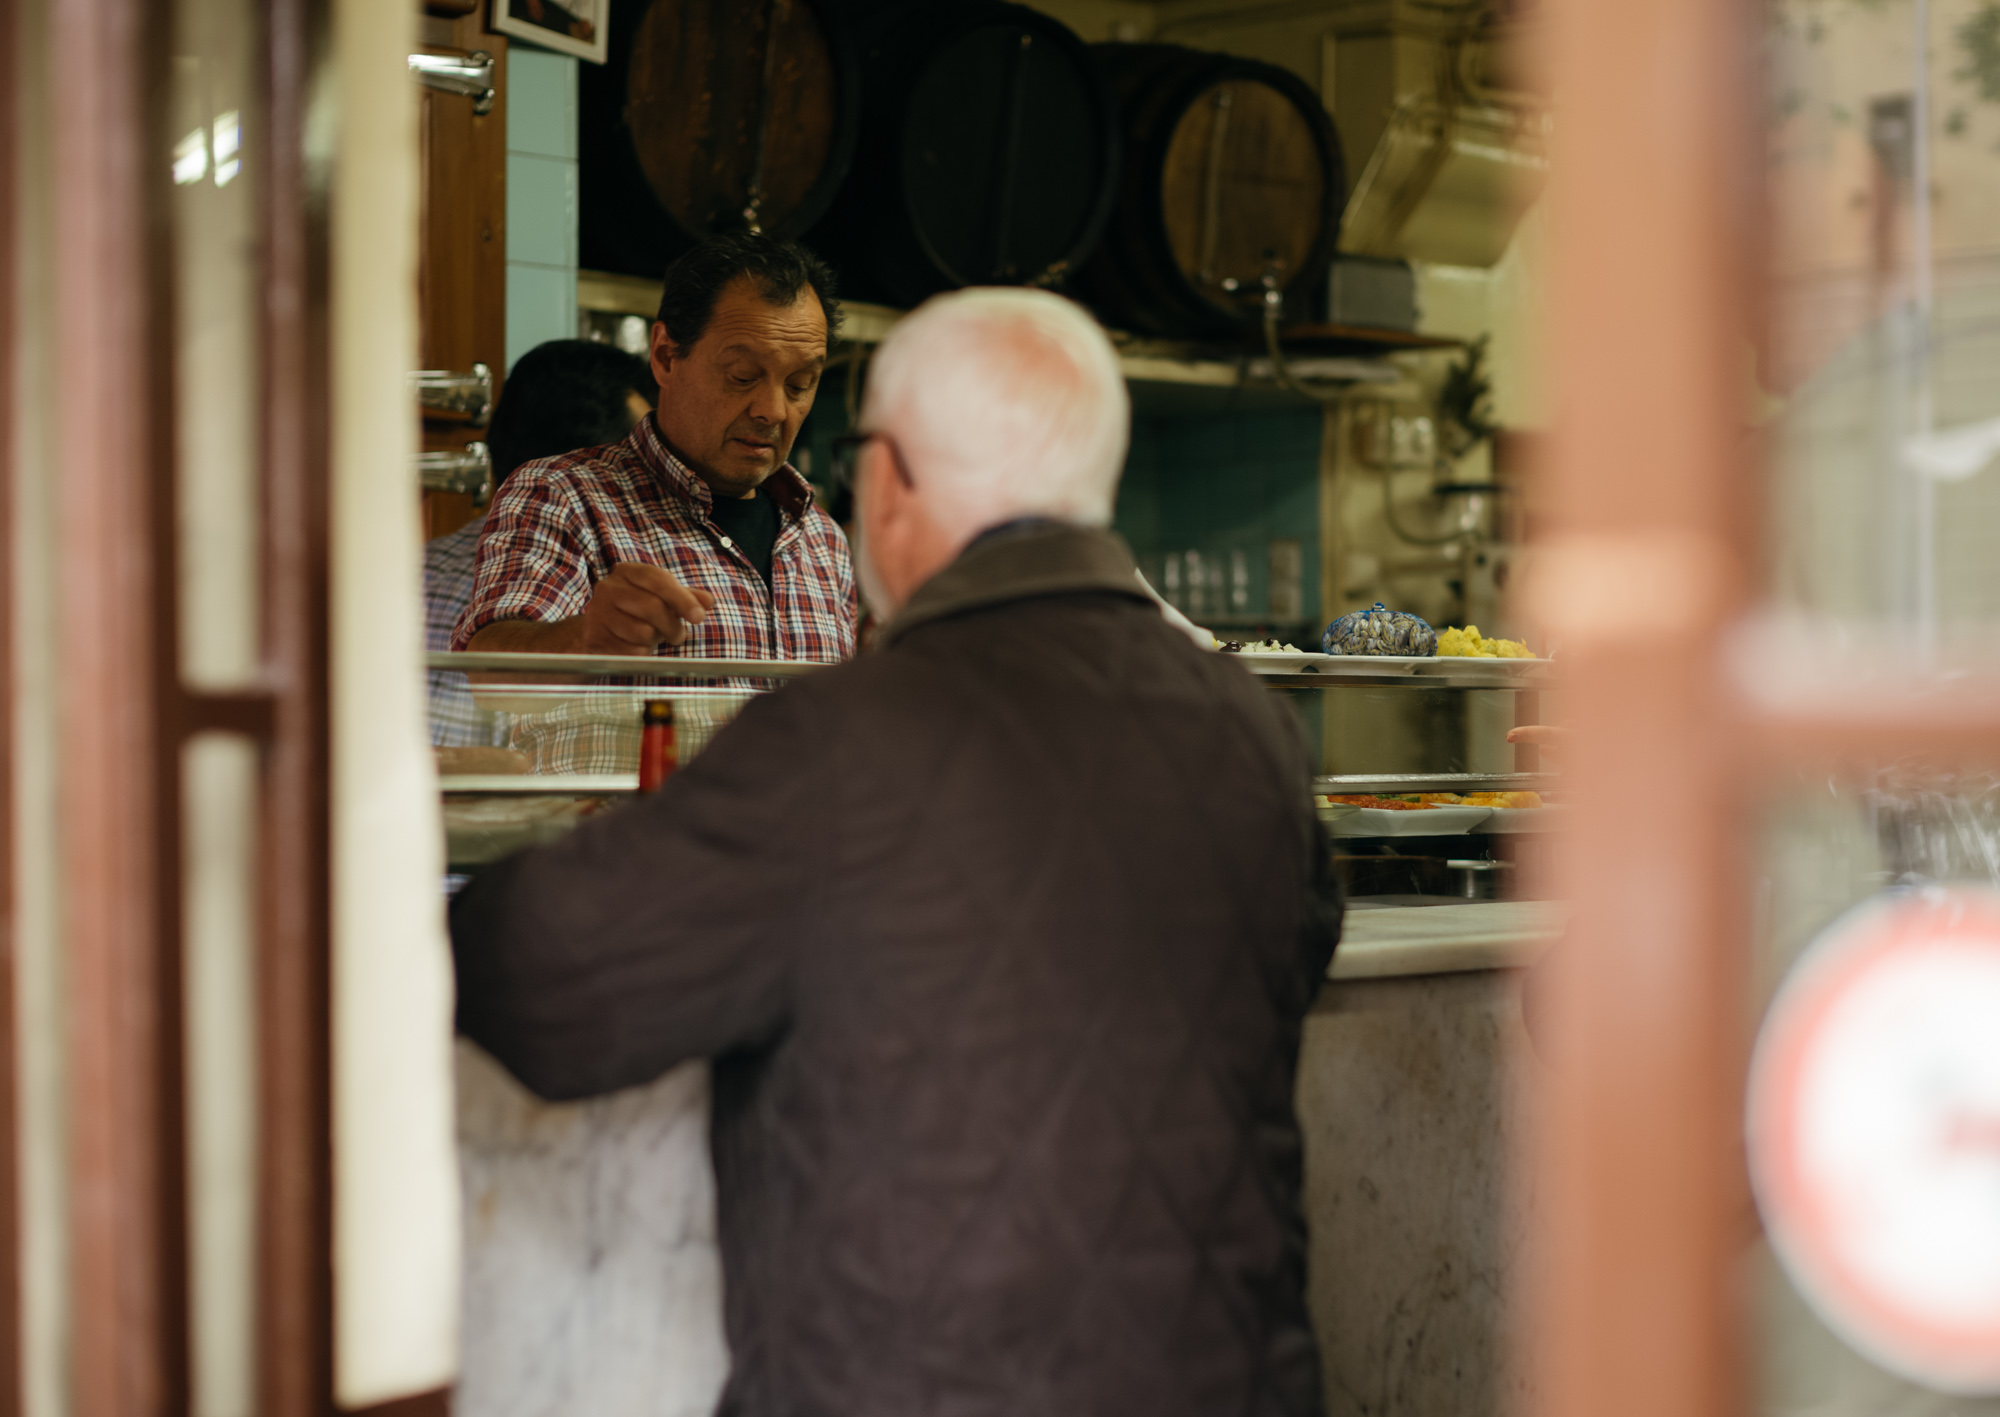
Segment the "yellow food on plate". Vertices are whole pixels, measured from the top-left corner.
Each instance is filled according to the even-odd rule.
[[[1543,805],[1539,794],[1531,791],[1493,791],[1466,794],[1462,800],[1467,805],[1503,809],[1527,809],[1538,808]]]
[[[1463,628],[1451,627],[1439,633],[1436,651],[1437,656],[1504,658],[1534,658],[1533,652],[1521,641],[1484,637],[1475,624]]]

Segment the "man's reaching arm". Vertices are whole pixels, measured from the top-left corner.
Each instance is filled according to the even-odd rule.
[[[789,690],[755,702],[661,792],[586,823],[559,842],[514,856],[483,873],[460,893],[450,910],[461,1031],[488,1050],[536,1094],[554,1100],[591,1096],[646,1082],[680,1061],[748,1046],[777,1035],[789,1017],[792,961],[810,917],[809,902],[822,887],[811,867],[814,824],[825,803],[808,745],[815,739]]]
[[[549,621],[521,619],[495,620],[474,632],[466,648],[475,651],[651,656],[660,644],[684,644],[693,625],[701,623],[716,604],[712,592],[683,585],[665,569],[642,563],[622,562],[592,587],[589,600],[582,614]]]

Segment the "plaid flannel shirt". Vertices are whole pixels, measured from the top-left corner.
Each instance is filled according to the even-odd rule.
[[[661,566],[686,585],[711,591],[716,606],[681,646],[659,646],[662,657],[808,660],[831,663],[852,657],[856,648],[857,593],[845,534],[814,502],[808,484],[787,464],[766,483],[782,514],[770,585],[712,519],[712,492],[666,446],[649,416],[622,442],[524,464],[507,479],[488,513],[478,551],[472,595],[453,637],[453,647],[463,649],[483,626],[505,620],[553,621],[582,614],[595,584],[624,560]],[[600,723],[586,706],[577,705],[536,728],[517,724],[514,745],[531,751],[538,771],[631,771],[636,764],[636,725]],[[739,687],[755,687],[760,681],[728,681]]]
[[[471,597],[477,548],[484,520],[482,515],[455,531],[428,542],[424,549],[424,580],[427,651],[449,651],[456,625]],[[476,709],[467,678],[461,673],[434,670],[429,672],[429,719],[433,746],[491,746],[496,738],[493,721]]]

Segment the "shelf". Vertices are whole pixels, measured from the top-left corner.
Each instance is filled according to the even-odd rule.
[[[1276,385],[1259,336],[1247,334],[1241,342],[1145,339],[1114,331],[1111,336],[1119,351],[1121,369],[1128,383],[1189,391],[1210,391],[1238,402],[1247,394],[1255,406],[1310,406],[1313,400]],[[1460,346],[1462,341],[1393,330],[1317,324],[1287,327],[1280,337],[1299,352],[1291,362],[1297,376],[1317,383],[1386,384],[1399,382],[1405,374],[1385,356]],[[661,281],[584,269],[577,274],[577,302],[583,310],[650,319],[657,311],[662,289]],[[836,347],[878,345],[906,312],[896,308],[862,301],[842,301],[843,321]]]
[[[831,667],[820,662],[664,657],[475,652],[433,652],[426,654],[426,668],[474,673],[560,674],[616,678],[679,679],[750,678],[768,679],[797,677]]]
[[[1510,791],[1550,791],[1559,785],[1556,774],[1541,772],[1515,772],[1509,773],[1376,774],[1351,774],[1318,776],[1313,779],[1313,792],[1318,795],[1388,795],[1433,792]]]
[[[597,312],[650,318],[657,313],[663,289],[663,281],[606,272],[583,270],[577,273],[577,302],[580,308]]]
[[[1465,343],[1463,339],[1422,334],[1412,331],[1332,324],[1301,324],[1281,327],[1280,340],[1287,346],[1324,346],[1337,352],[1382,354],[1462,348]]]
[[[478,774],[443,775],[439,778],[442,793],[448,795],[558,795],[584,797],[637,793],[638,773],[572,774]]]
[[[1546,672],[1503,674],[1482,670],[1444,670],[1419,673],[1366,667],[1365,660],[1354,668],[1321,669],[1316,672],[1274,673],[1253,670],[1267,686],[1329,690],[1338,686],[1413,689],[1455,689],[1540,692],[1558,689],[1562,685]]]

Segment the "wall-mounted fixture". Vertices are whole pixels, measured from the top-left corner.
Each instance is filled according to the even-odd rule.
[[[424,452],[414,455],[413,463],[422,490],[473,495],[477,503],[484,504],[492,495],[492,461],[486,443],[475,441],[466,444],[461,450]]]
[[[426,86],[443,92],[473,97],[475,114],[484,115],[492,111],[496,98],[493,58],[483,49],[463,57],[426,54],[408,55],[408,67],[413,76]]]

